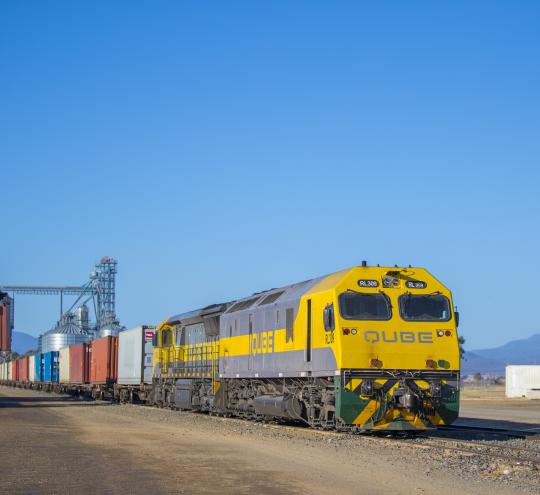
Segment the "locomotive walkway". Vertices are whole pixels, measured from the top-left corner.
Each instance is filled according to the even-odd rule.
[[[102,493],[271,494],[402,494],[435,493],[441,495],[458,493],[483,495],[533,493],[538,487],[529,472],[517,479],[530,484],[512,486],[511,480],[475,474],[482,465],[470,467],[477,459],[419,448],[385,439],[320,432],[308,429],[284,427],[146,407],[81,401],[42,392],[0,387],[0,493]]]

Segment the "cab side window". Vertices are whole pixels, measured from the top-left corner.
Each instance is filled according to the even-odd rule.
[[[184,327],[177,327],[175,330],[175,342],[177,346],[183,345],[182,344],[182,339]]]
[[[162,347],[170,347],[172,344],[172,335],[171,330],[163,330],[161,336],[162,334]]]
[[[335,320],[333,304],[328,304],[324,309],[323,317],[324,321],[324,325],[325,331],[333,331],[335,328]]]

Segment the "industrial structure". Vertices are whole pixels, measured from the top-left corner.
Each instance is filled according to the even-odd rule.
[[[11,351],[11,339],[13,327],[14,315],[14,300],[8,296],[8,294],[0,291],[0,354]]]
[[[115,280],[117,272],[117,262],[114,258],[106,256],[101,258],[90,275],[89,280],[80,286],[32,286],[0,285],[0,291],[5,291],[5,299],[0,298],[0,304],[5,304],[10,310],[9,324],[13,327],[13,299],[15,294],[40,295],[60,295],[60,318],[54,327],[39,337],[39,347],[41,352],[55,351],[74,344],[91,340],[97,337],[112,335],[117,335],[122,328],[116,316],[115,299]],[[11,351],[11,329],[5,330],[1,325],[0,344],[0,350]],[[64,306],[64,296],[77,296],[76,300],[65,310]],[[89,305],[94,310],[94,324],[90,319]],[[8,293],[12,293],[12,297],[8,297]]]

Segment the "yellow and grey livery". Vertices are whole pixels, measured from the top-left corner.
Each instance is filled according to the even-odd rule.
[[[252,418],[274,417],[301,420],[313,426],[335,428],[410,430],[422,429],[451,423],[458,414],[460,357],[457,332],[457,314],[454,310],[450,291],[423,268],[373,267],[364,264],[322,277],[261,293],[229,303],[215,305],[169,318],[157,331],[154,354],[154,402],[187,409],[197,409]]]

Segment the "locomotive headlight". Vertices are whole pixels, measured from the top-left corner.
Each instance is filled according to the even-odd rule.
[[[373,394],[373,381],[369,379],[365,379],[361,384],[360,389],[361,395],[370,396]]]
[[[440,337],[444,336],[444,331],[442,330],[438,330],[437,333],[438,336]]]
[[[442,385],[440,381],[433,381],[430,385],[430,390],[433,397],[441,397],[442,389]]]
[[[352,335],[356,335],[357,333],[357,331],[354,327],[352,330],[351,328],[351,333]]]

